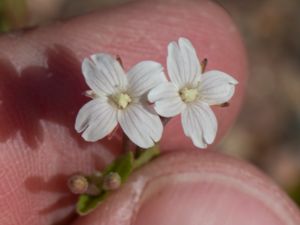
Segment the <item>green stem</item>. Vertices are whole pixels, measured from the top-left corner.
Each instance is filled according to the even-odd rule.
[[[156,157],[160,154],[159,148],[156,144],[154,147],[144,150],[140,150],[140,148],[137,152],[138,155],[134,161],[133,166],[133,170],[135,170],[146,164]]]
[[[115,173],[120,176],[120,185],[126,181],[128,177],[131,173],[149,162],[160,154],[158,144],[153,147],[148,149],[141,149],[139,148],[135,150],[135,157],[132,151],[128,148],[125,153],[117,158],[110,164],[100,173],[98,172],[89,176],[88,175],[89,184],[93,189],[89,190],[85,193],[80,195],[77,202],[76,209],[79,215],[85,215],[89,213],[102,203],[114,190],[108,190],[104,186],[103,179],[111,173]],[[125,138],[124,142],[126,147],[127,140]]]

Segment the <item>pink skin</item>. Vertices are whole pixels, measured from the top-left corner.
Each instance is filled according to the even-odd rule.
[[[268,224],[277,225],[295,225],[300,223],[299,211],[274,183],[255,168],[240,161],[210,151],[192,152],[178,152],[167,154],[144,167],[130,178],[123,188],[117,192],[95,212],[78,220],[76,225],[87,224],[91,225],[106,224],[123,224],[146,225],[154,224],[167,225],[179,225],[183,224],[188,225],[221,225],[264,225]]]
[[[79,171],[89,172],[101,168],[119,154],[121,145],[119,134],[113,135],[112,141],[104,140],[97,143],[85,143],[74,130],[74,120],[79,109],[88,99],[81,94],[87,89],[80,71],[80,63],[84,57],[96,52],[107,52],[121,56],[127,69],[141,60],[153,59],[165,65],[167,43],[181,36],[188,37],[194,44],[200,57],[209,59],[207,70],[218,69],[233,75],[240,83],[229,108],[214,107],[219,123],[217,143],[231,125],[239,110],[242,100],[247,68],[244,50],[239,34],[229,17],[220,7],[207,1],[172,1],[139,1],[46,27],[28,31],[23,34],[10,34],[0,38],[1,59],[0,64],[0,94],[1,98],[0,113],[0,179],[0,225],[66,225],[77,219],[72,212],[75,199],[66,189],[66,180],[72,174]],[[168,185],[173,179],[165,179],[161,188],[155,184],[157,179],[171,169],[173,173],[186,171],[191,172],[196,165],[200,164],[203,172],[212,167],[205,163],[205,159],[213,164],[224,165],[216,167],[222,175],[223,167],[230,166],[233,171],[247,171],[252,169],[240,162],[214,154],[208,154],[202,159],[201,154],[196,153],[190,141],[182,133],[180,122],[178,118],[171,121],[166,130],[161,145],[163,151],[189,151],[182,155],[178,153],[172,153],[164,159],[158,160],[134,176],[144,175],[149,177],[149,168],[158,168],[161,172],[153,170],[153,184],[157,188],[153,198],[138,202],[133,206],[140,206],[140,210],[134,213],[130,209],[128,215],[135,215],[133,222],[143,225],[143,218],[152,217],[146,219],[147,223],[166,218],[161,224],[176,214],[193,218],[197,216],[196,209],[214,212],[215,206],[211,202],[224,193],[224,211],[219,207],[215,216],[228,214],[227,210],[232,209],[243,220],[267,216],[268,220],[278,224],[287,217],[277,215],[272,207],[276,206],[285,208],[292,221],[299,221],[298,212],[294,209],[294,205],[281,194],[276,198],[273,191],[259,186],[255,190],[263,190],[265,199],[269,197],[273,204],[263,205],[257,196],[248,196],[243,192],[233,195],[237,191],[225,185],[238,174],[225,173],[222,182],[216,181],[213,175],[209,182],[200,180],[178,185],[178,189]],[[124,215],[114,213],[119,205],[131,201],[129,188],[123,188],[114,198],[105,204],[111,211],[107,213],[102,206],[93,214],[82,220],[78,220],[77,224],[93,224],[97,218],[97,224],[104,224],[107,219],[117,221],[122,219]],[[163,206],[169,207],[169,197],[186,205],[181,213],[176,211],[176,203],[172,204],[175,210],[163,211]],[[268,186],[273,187],[273,183],[256,171],[253,176]],[[245,212],[245,207],[237,207],[245,204],[245,200],[252,202]],[[171,193],[184,193],[184,189],[189,191],[180,198]],[[252,184],[250,179],[241,179],[246,186]],[[212,220],[200,214],[202,223]],[[208,203],[202,205],[195,201],[198,198]],[[150,193],[152,180],[144,193]],[[163,202],[159,202],[157,193],[161,193]],[[229,224],[236,224],[228,217]],[[159,212],[166,212],[161,217]],[[243,189],[237,185],[235,189]],[[173,159],[178,163],[172,164]],[[113,203],[117,198],[118,204]]]

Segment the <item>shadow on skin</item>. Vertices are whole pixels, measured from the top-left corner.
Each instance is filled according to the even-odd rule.
[[[71,136],[76,140],[81,147],[86,144],[78,134],[74,130],[74,123],[76,115],[81,106],[88,100],[82,93],[88,89],[85,85],[81,71],[81,64],[70,50],[61,46],[57,45],[46,51],[47,62],[47,66],[32,66],[25,68],[19,75],[12,64],[6,60],[0,60],[0,103],[0,141],[4,142],[15,136],[19,131],[24,142],[33,149],[36,149],[43,140],[43,130],[41,126],[40,120],[44,120],[54,122],[69,128]]]
[[[67,186],[67,181],[70,175],[60,174],[55,176],[49,180],[45,180],[42,176],[33,176],[26,179],[24,184],[27,190],[35,194],[42,192],[49,192],[54,193],[52,192],[65,194],[53,203],[45,208],[40,210],[39,213],[41,215],[46,215],[61,209],[69,207],[75,205],[77,196],[70,193]],[[62,219],[56,222],[52,225],[62,225],[69,224],[77,218],[77,215],[74,211],[67,215]]]
[[[71,213],[68,215],[63,219],[53,223],[53,224],[50,225],[68,225],[74,222],[78,217],[79,216],[75,213],[77,212],[72,212],[74,213]]]
[[[78,146],[70,146],[75,149],[78,155],[78,149],[84,149],[91,145],[97,145],[91,151],[94,168],[102,169],[106,162],[101,156],[101,151],[97,151],[98,144],[85,142],[81,137],[74,129],[74,124],[76,116],[79,110],[89,99],[83,95],[84,90],[88,90],[81,72],[81,64],[72,52],[68,49],[62,46],[56,45],[45,52],[46,61],[45,66],[28,66],[20,72],[17,71],[12,63],[0,57],[0,142],[13,141],[18,138],[22,139],[22,144],[26,145],[33,150],[37,150],[46,139],[44,127],[41,121],[46,121],[66,127],[69,132],[63,137],[67,139],[75,140]],[[67,179],[72,174],[58,174],[46,179],[42,176],[34,176],[32,170],[29,177],[25,177],[24,186],[30,194],[37,196],[37,198],[45,193],[54,193],[55,198],[53,202],[46,202],[41,209],[36,212],[43,217],[47,218],[48,216],[58,221],[53,221],[53,225],[63,225],[70,224],[77,216],[75,210],[61,219],[55,217],[56,213],[59,216],[60,210],[73,208],[77,197],[69,192],[67,185]],[[101,144],[111,151],[112,154],[118,154],[121,150],[122,144],[116,133],[107,138],[102,140]],[[42,150],[53,151],[53,155],[56,156],[58,150],[45,148]],[[36,152],[27,153],[34,156]],[[66,141],[66,147],[71,148]],[[63,157],[60,153],[57,157]],[[120,128],[117,133],[121,133]]]
[[[26,189],[32,193],[45,192],[67,193],[69,192],[67,185],[67,181],[70,176],[71,175],[60,174],[53,177],[48,181],[46,181],[43,177],[39,176],[33,176],[26,179],[25,183]]]

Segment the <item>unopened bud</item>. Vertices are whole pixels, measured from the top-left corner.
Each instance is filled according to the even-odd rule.
[[[120,56],[118,54],[116,57],[117,62],[118,61],[122,68],[124,68],[122,60]]]
[[[223,107],[227,107],[231,104],[228,102],[224,102],[226,103],[223,103],[219,106]]]
[[[79,175],[74,175],[70,177],[68,181],[68,186],[72,193],[77,194],[81,194],[86,193],[89,187],[89,183],[85,176]]]
[[[103,182],[103,187],[101,187],[105,190],[115,190],[119,188],[121,184],[121,178],[119,174],[115,172],[112,172],[110,173],[104,177]]]
[[[98,95],[92,90],[88,90],[84,92],[84,95],[87,97],[94,99],[98,97]]]
[[[203,59],[201,63],[202,71],[203,72],[204,72],[206,68],[208,63],[208,59],[206,58],[204,59]]]

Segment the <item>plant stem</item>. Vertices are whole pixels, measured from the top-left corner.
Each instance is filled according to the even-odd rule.
[[[136,151],[138,147],[127,137],[125,133],[123,133],[123,138],[122,143],[123,145],[123,149],[125,153],[131,151]]]

